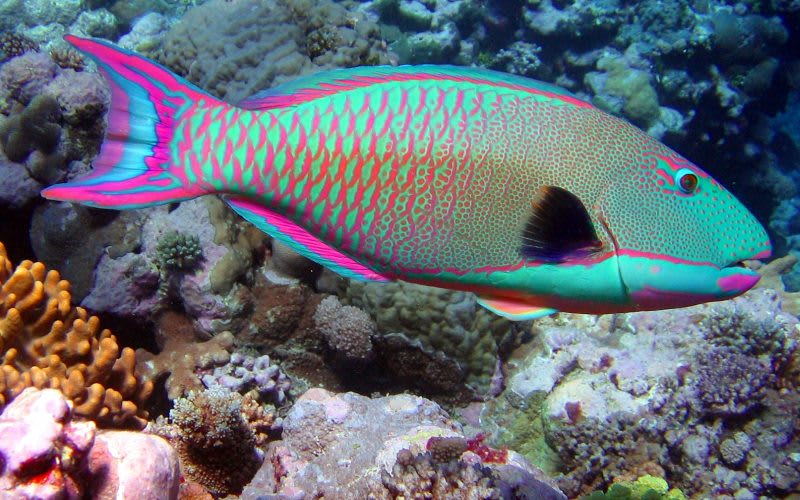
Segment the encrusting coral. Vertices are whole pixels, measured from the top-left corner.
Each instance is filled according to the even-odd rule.
[[[146,423],[147,413],[142,406],[153,390],[153,383],[137,375],[135,369],[135,352],[129,348],[120,349],[115,338],[108,329],[101,329],[99,319],[80,307],[74,307],[71,303],[70,284],[55,270],[48,271],[43,263],[26,260],[14,269],[6,254],[5,247],[0,242],[0,409],[28,387],[59,389],[73,404],[74,415],[108,427],[143,427]]]

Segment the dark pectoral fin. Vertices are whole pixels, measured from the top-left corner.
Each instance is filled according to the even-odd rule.
[[[602,244],[597,236],[589,214],[580,199],[568,190],[553,186],[543,186],[537,192],[532,204],[532,209],[522,234],[521,252],[524,257],[533,260],[552,262],[563,262],[571,259],[583,257],[601,249]]]

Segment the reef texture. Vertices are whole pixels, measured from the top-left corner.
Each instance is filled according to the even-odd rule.
[[[455,422],[435,403],[417,396],[401,395],[372,399],[352,393],[337,394],[321,389],[311,389],[299,398],[285,418],[281,440],[270,443],[264,463],[254,479],[243,491],[242,498],[253,499],[266,494],[277,494],[284,498],[318,497],[333,498],[517,498],[565,499],[564,495],[522,457],[508,450],[493,450],[483,445],[480,439],[466,440]],[[435,438],[449,438],[442,442]]]
[[[74,415],[71,403],[57,390],[28,388],[3,409],[0,419],[0,462],[4,465],[0,471],[0,495],[4,498],[34,498],[42,500],[69,500],[83,498],[156,498],[168,500],[177,498],[180,479],[177,454],[162,438],[132,431],[97,431],[94,422],[73,420]]]
[[[363,14],[349,11],[340,4],[332,1],[280,0],[273,2],[227,2],[223,0],[212,0],[189,11],[165,36],[157,58],[160,62],[215,95],[235,103],[292,77],[329,68],[379,64],[388,62],[387,53],[379,35],[378,26],[367,20]]]
[[[259,447],[264,446],[276,423],[275,416],[267,412],[250,398],[218,386],[204,391],[190,391],[187,396],[176,400],[170,414],[169,422],[158,423],[152,427],[153,431],[167,438],[178,451],[183,473],[189,480],[195,482],[217,497],[241,493],[242,489],[256,473],[263,459],[263,452]]]
[[[98,152],[105,125],[103,119],[108,107],[110,94],[101,77],[95,73],[84,72],[75,55],[63,49],[50,54],[28,50],[0,65],[0,150],[9,163],[5,166],[7,182],[0,184],[0,206],[19,208],[36,198],[43,187],[76,175],[85,169],[85,164]],[[14,191],[21,187],[25,188],[22,192]]]
[[[60,389],[74,405],[74,413],[81,418],[95,421],[102,426],[125,427],[144,427],[148,413],[142,408],[153,389],[152,382],[145,380],[135,372],[135,352],[129,348],[120,348],[114,335],[107,329],[101,329],[99,319],[89,315],[85,309],[72,306],[68,282],[62,279],[56,270],[47,271],[43,263],[26,261],[14,268],[7,257],[4,246],[0,242],[0,351],[3,355],[0,376],[0,406],[7,404],[27,387]]]
[[[201,380],[202,371],[208,371],[218,366],[223,366],[229,363],[234,341],[231,332],[223,332],[209,339],[196,329],[187,317],[176,312],[166,311],[159,316],[156,325],[156,334],[160,349],[158,355],[144,349],[137,350],[137,370],[152,380],[163,379],[169,399],[174,400],[187,394],[193,390],[202,390],[204,386]]]
[[[633,479],[646,474],[663,477],[686,493],[700,497],[782,495],[800,486],[798,425],[789,408],[800,400],[794,366],[800,340],[797,318],[782,311],[779,293],[762,287],[734,300],[677,310],[593,317],[563,314],[534,324],[534,340],[511,358],[507,391],[497,400],[464,413],[473,424],[479,418],[484,429],[493,429],[496,440],[524,453],[550,473],[560,473],[559,486],[573,497],[608,485],[617,478]]]
[[[344,301],[360,308],[376,319],[377,331],[373,339],[383,356],[383,361],[394,376],[405,380],[429,394],[467,394],[471,397],[492,395],[499,389],[499,380],[494,378],[502,349],[507,349],[516,342],[518,330],[513,324],[481,308],[472,294],[428,287],[401,282],[376,284],[350,281],[344,293]]]

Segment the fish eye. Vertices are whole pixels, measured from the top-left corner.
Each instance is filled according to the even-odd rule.
[[[677,183],[680,188],[684,193],[689,194],[693,193],[697,189],[699,181],[698,177],[695,173],[688,169],[681,169],[676,173],[676,177]]]

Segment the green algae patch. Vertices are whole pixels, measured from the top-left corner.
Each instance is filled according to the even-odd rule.
[[[606,492],[596,491],[581,498],[584,500],[686,500],[686,497],[681,490],[674,488],[670,490],[667,482],[662,478],[648,475],[639,478],[633,482],[621,482],[613,484]]]

